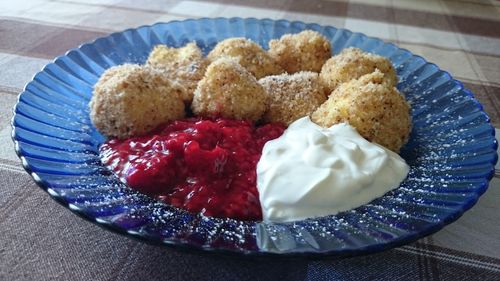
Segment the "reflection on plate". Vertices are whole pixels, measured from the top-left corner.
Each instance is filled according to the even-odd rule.
[[[56,59],[35,76],[20,95],[12,122],[16,149],[26,169],[40,186],[56,200],[82,217],[117,232],[159,244],[217,252],[253,255],[308,256],[328,255],[335,256],[355,255],[379,251],[407,243],[434,232],[455,220],[474,204],[487,187],[497,159],[494,131],[480,105],[463,85],[432,64],[406,50],[365,35],[331,27],[297,22],[233,18],[229,19],[218,18],[169,22],[123,31],[81,46]],[[336,215],[290,223],[271,224],[204,217],[165,205],[129,189],[101,165],[98,156],[98,148],[104,139],[90,124],[87,106],[92,93],[92,87],[102,72],[109,67],[127,62],[143,63],[154,45],[161,44],[178,47],[194,40],[207,53],[219,41],[225,38],[245,36],[266,47],[268,41],[287,33],[295,33],[305,29],[317,30],[331,40],[335,54],[345,47],[353,46],[388,57],[396,67],[400,80],[398,87],[412,105],[414,125],[410,141],[402,150],[401,154],[411,167],[410,174],[399,188],[364,206]]]

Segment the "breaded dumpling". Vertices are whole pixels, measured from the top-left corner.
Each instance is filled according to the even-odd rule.
[[[287,125],[300,118],[309,115],[319,107],[326,99],[323,89],[319,81],[318,74],[313,72],[300,72],[293,74],[285,74],[265,77],[258,81],[264,88],[268,97],[268,107],[263,117],[263,121],[268,122],[279,122]]]
[[[165,45],[157,45],[151,52],[147,61],[147,65],[164,70],[169,79],[175,80],[186,88],[186,90],[183,94],[182,98],[186,104],[191,104],[198,81],[202,79],[208,65],[208,60],[202,56],[203,54],[199,47],[193,42],[192,42],[180,48],[170,48]]]
[[[193,102],[191,106],[193,113],[200,116],[213,117],[221,116],[226,118],[239,119],[249,119],[255,121],[259,120],[266,109],[267,101],[267,97],[263,88],[257,81],[255,77],[243,67],[234,59],[227,57],[223,57],[211,63],[207,69],[204,77],[199,83],[194,96]]]
[[[258,79],[269,75],[273,75],[283,73],[284,71],[267,53],[260,45],[246,38],[230,38],[222,41],[217,44],[207,57],[212,61],[222,57],[232,57],[237,60],[237,62],[251,73]]]
[[[289,73],[293,73],[301,71],[310,71],[319,72],[324,63],[331,57],[331,45],[327,38],[317,32],[310,30],[306,30],[296,34],[288,34],[284,35],[278,40],[274,39],[269,42],[269,53],[271,57],[275,59],[280,66]]]
[[[395,152],[399,152],[400,148],[407,142],[412,127],[411,123],[410,108],[404,97],[384,78],[384,74],[377,69],[375,72],[365,75],[357,79],[342,84],[329,96],[328,100],[319,107],[312,115],[312,121],[324,127],[329,127],[335,124],[345,122],[356,128],[359,133],[365,138],[370,141],[375,142]]]
[[[328,94],[329,94],[342,83],[347,82],[353,79],[357,79],[366,74],[372,73],[377,68],[383,73],[391,86],[396,86],[397,82],[397,78],[395,70],[390,61],[384,57],[370,53],[365,52],[357,48],[346,48],[337,55],[329,59],[323,66],[320,73],[320,79]]]
[[[181,97],[184,88],[164,76],[161,71],[145,66],[130,64],[123,64],[106,70],[95,85],[92,98],[89,105],[91,121],[100,133],[108,137],[125,138],[145,134],[164,122],[185,117],[184,104]]]

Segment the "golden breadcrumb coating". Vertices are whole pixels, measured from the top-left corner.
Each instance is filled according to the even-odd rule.
[[[184,88],[164,76],[161,71],[149,67],[130,64],[123,64],[106,70],[95,85],[90,105],[90,115],[92,122],[99,132],[108,137],[125,138],[147,133],[159,125],[167,121],[183,118],[185,115],[184,104],[181,98]]]
[[[386,75],[385,76],[391,86],[396,86],[397,82],[397,78],[395,70],[391,63],[387,58],[377,55],[365,52],[357,48],[346,48],[337,55],[329,59],[323,66],[320,73],[320,80],[328,94],[329,94],[342,83],[347,82],[353,79],[357,79],[366,74],[374,72],[376,68]]]
[[[204,77],[198,84],[191,107],[193,111],[196,115],[214,117],[221,116],[226,118],[239,119],[249,119],[255,121],[259,120],[266,109],[267,103],[267,97],[263,88],[257,81],[255,77],[243,67],[234,59],[227,57],[223,57],[211,63],[208,67]]]
[[[329,96],[328,100],[319,107],[312,115],[312,120],[316,123],[324,127],[329,127],[335,124],[345,122],[356,128],[359,133],[365,138],[370,141],[375,142],[395,152],[399,152],[400,148],[407,142],[412,126],[409,105],[395,87],[394,87],[384,78],[384,74],[377,69],[375,72],[365,75],[359,78],[342,84]]]
[[[175,80],[186,88],[186,90],[183,94],[182,98],[186,104],[191,104],[195,90],[199,81],[202,79],[208,65],[208,60],[203,57],[203,53],[194,41],[180,48],[170,48],[165,45],[158,45],[151,51],[146,64],[162,70],[164,70],[169,79]]]
[[[279,122],[288,125],[294,121],[302,117],[310,114],[319,107],[322,103],[326,101],[326,97],[323,89],[319,81],[318,73],[310,72],[300,72],[293,74],[285,74],[265,77],[258,81],[264,88],[268,97],[268,106],[263,118],[263,122]]]
[[[327,38],[317,32],[310,30],[306,30],[296,34],[285,34],[279,39],[274,39],[269,42],[269,53],[271,57],[275,59],[280,66],[289,73],[293,73],[301,71],[308,71],[319,72],[325,61],[331,57],[331,46]]]
[[[269,75],[273,75],[283,73],[284,71],[267,53],[260,45],[246,38],[229,38],[218,43],[213,50],[206,56],[212,61],[222,57],[232,57],[236,59],[240,65],[244,67],[258,79]]]

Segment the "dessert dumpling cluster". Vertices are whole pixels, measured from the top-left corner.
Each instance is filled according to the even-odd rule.
[[[315,31],[307,30],[296,34],[287,34],[278,39],[270,40],[267,51],[258,44],[246,38],[228,38],[218,43],[205,57],[201,49],[193,42],[177,49],[158,44],[152,51],[145,65],[125,65],[111,68],[104,73],[96,85],[90,108],[92,121],[99,131],[109,137],[124,138],[148,133],[161,123],[185,117],[185,106],[196,116],[212,118],[220,117],[266,123],[277,122],[287,125],[304,116],[310,116],[315,123],[325,127],[345,121],[357,129],[362,136],[398,152],[407,140],[411,129],[410,107],[395,87],[397,83],[396,72],[389,60],[381,56],[368,53],[356,48],[347,48],[335,56],[331,55],[332,46],[326,37]]]

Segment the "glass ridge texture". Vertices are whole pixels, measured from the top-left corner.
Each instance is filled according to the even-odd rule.
[[[156,24],[111,34],[71,50],[44,67],[25,87],[16,104],[12,121],[12,137],[18,154],[24,167],[40,187],[54,199],[80,216],[107,229],[151,243],[181,248],[228,254],[259,256],[337,257],[373,253],[408,243],[435,232],[457,219],[467,210],[472,207],[487,188],[497,160],[495,132],[480,104],[462,84],[432,63],[390,43],[346,30],[294,21],[247,18],[205,18]],[[398,188],[364,206],[334,215],[288,223],[269,223],[205,217],[164,204],[128,188],[100,163],[98,148],[105,139],[90,123],[88,104],[91,98],[93,85],[107,68],[124,63],[144,63],[151,49],[158,44],[179,47],[194,40],[206,55],[219,41],[229,37],[248,37],[266,48],[269,40],[287,33],[296,33],[310,28],[319,32],[331,40],[334,55],[351,46],[389,58],[395,67],[400,80],[397,86],[412,106],[413,129],[408,143],[402,148],[401,155],[411,167],[408,177]]]

